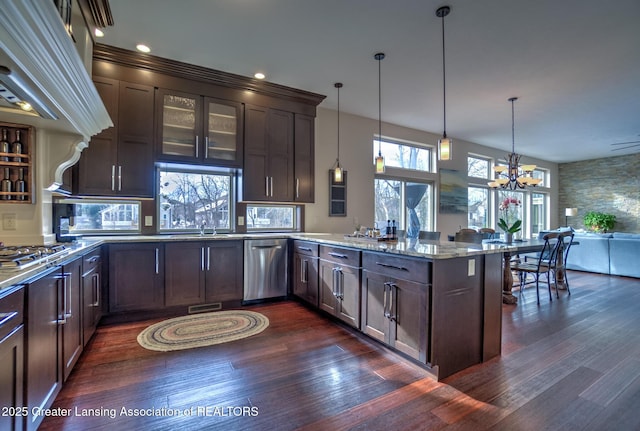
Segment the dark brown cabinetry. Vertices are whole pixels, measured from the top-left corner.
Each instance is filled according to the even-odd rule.
[[[360,326],[360,265],[361,251],[339,247],[320,246],[319,308],[333,315],[343,321],[357,328]]]
[[[0,365],[0,407],[11,409],[20,409],[25,406],[23,389],[24,377],[24,287],[11,287],[4,290],[0,296]],[[0,414],[0,430],[15,431],[23,429],[24,419],[20,414]]]
[[[319,248],[318,244],[311,242],[296,240],[293,243],[294,250],[293,255],[293,294],[307,302],[315,307],[318,307],[319,285]]]
[[[205,297],[207,303],[212,303],[230,301],[241,301],[243,296],[243,242],[238,240],[229,241],[226,240],[222,241],[213,241],[206,243],[208,261],[206,279]]]
[[[154,87],[94,76],[94,83],[114,123],[114,127],[108,129],[93,137],[88,148],[83,151],[77,169],[77,191],[79,195],[154,197],[154,161],[153,140]]]
[[[166,261],[165,272],[166,306],[205,304],[229,301],[242,300],[242,241],[223,241],[189,242],[167,243],[165,247],[165,257]]]
[[[26,404],[29,408],[26,426],[26,430],[36,430],[44,417],[31,414],[34,408],[46,408],[50,407],[61,388],[63,381],[63,371],[60,365],[62,349],[60,342],[65,317],[63,285],[61,267],[55,267],[44,273],[36,280],[29,283],[26,287],[27,291],[26,334]]]
[[[81,291],[82,281],[82,258],[79,257],[70,262],[64,264],[62,268],[62,296],[63,324],[61,325],[62,357],[62,366],[63,380],[65,382],[82,353],[84,347],[82,329],[82,308],[83,308]]]
[[[139,243],[135,244],[109,244],[109,312],[116,312],[160,309],[164,307],[164,245],[160,243]]]
[[[242,200],[253,201],[268,201],[291,202],[294,198],[294,113],[280,110],[249,105],[245,105],[245,141],[244,174],[242,185]]]
[[[239,103],[203,96],[177,92],[163,89],[157,90],[156,103],[158,153],[158,159],[169,161],[212,164],[220,166],[241,167],[243,151],[243,105]]]
[[[86,345],[95,332],[98,323],[102,316],[102,309],[103,305],[102,296],[102,265],[101,248],[88,253],[83,258],[82,292],[83,310],[82,318],[83,324],[83,344]]]
[[[429,316],[427,300],[429,296],[429,284],[430,263],[424,260],[386,256],[378,253],[364,252],[363,257],[362,296],[362,319],[361,328],[364,333],[422,362],[427,362],[427,340]]]
[[[294,155],[295,162],[294,164],[295,182],[294,199],[296,202],[313,203],[315,199],[315,190],[314,186],[315,180],[314,168],[315,164],[314,151],[315,151],[314,140],[314,133],[315,118],[299,114],[295,114],[294,133]]]

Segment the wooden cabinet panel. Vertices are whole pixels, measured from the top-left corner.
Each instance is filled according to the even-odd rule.
[[[247,105],[245,109],[245,151],[243,189],[242,200],[249,200],[290,202],[293,200],[294,184],[293,159],[294,143],[294,134],[293,113],[273,109]]]
[[[65,323],[61,326],[62,344],[62,353],[63,381],[66,381],[82,352],[84,347],[82,330],[83,326],[82,317],[82,311],[83,305],[81,292],[82,280],[82,257],[79,257],[72,261],[64,264],[62,268],[63,274],[62,287],[63,291],[62,298],[62,307],[64,314],[64,319]]]
[[[116,190],[119,195],[149,197],[153,197],[155,184],[154,165],[153,136],[154,88],[150,86],[120,82],[120,102],[118,120],[118,162],[116,176]]]
[[[74,176],[76,190],[79,195],[153,197],[155,183],[154,178],[153,126],[154,100],[154,87],[94,76],[94,82],[115,126],[105,130],[91,139],[88,148],[83,151]]]
[[[164,307],[164,249],[162,243],[141,243],[139,244],[110,244],[109,249],[109,311],[112,312],[159,309]]]
[[[295,185],[294,200],[297,202],[314,203],[315,199],[315,190],[314,186],[315,176],[314,170],[315,166],[315,160],[314,153],[315,149],[314,142],[314,134],[315,118],[299,114],[295,114],[294,125],[294,163]]]
[[[206,243],[207,260],[206,273],[206,303],[232,301],[241,301],[243,297],[243,241],[225,241],[211,241]]]
[[[205,280],[205,248],[203,243],[199,242],[181,242],[177,243],[169,243],[165,244],[165,304],[169,306],[202,304],[205,299],[204,278]]]
[[[338,247],[320,246],[320,252],[319,308],[331,314],[356,328],[360,328],[361,281],[360,276],[360,251]]]
[[[315,307],[318,307],[319,285],[318,281],[319,273],[319,258],[298,252],[295,252],[293,258],[293,294],[307,302]]]
[[[430,261],[400,257],[368,252],[363,254],[362,309],[362,330],[367,334],[410,356],[423,362],[427,361],[429,319],[429,309],[428,309]]]
[[[0,313],[8,313],[10,317],[0,327],[0,377],[0,407],[5,408],[21,408],[25,406],[23,385],[24,381],[24,297],[24,288],[15,289],[11,287],[4,290],[0,296]],[[23,429],[24,420],[23,416],[12,414],[1,414],[0,419],[0,429],[14,431]]]
[[[50,407],[61,388],[63,382],[62,367],[60,367],[61,353],[59,338],[61,331],[60,327],[64,319],[62,301],[63,296],[60,267],[56,267],[27,285],[26,342],[26,391],[27,405],[30,409],[27,421],[27,430],[36,430],[44,417],[31,415],[33,408],[46,408]]]
[[[83,259],[82,293],[83,311],[82,317],[83,323],[83,344],[86,345],[93,335],[102,316],[102,265],[101,248],[85,255]]]

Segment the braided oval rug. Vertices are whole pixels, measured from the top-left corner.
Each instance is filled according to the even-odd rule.
[[[149,350],[160,351],[168,351],[188,349],[213,345],[241,339],[258,334],[268,327],[269,321],[267,317],[259,313],[245,310],[228,310],[183,316],[166,320],[152,325],[143,330],[137,337],[138,344]]]

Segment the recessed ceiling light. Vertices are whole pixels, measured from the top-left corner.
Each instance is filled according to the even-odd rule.
[[[261,72],[258,72],[254,74],[254,76],[256,79],[260,79],[261,80],[266,78],[265,74]]]
[[[139,44],[135,46],[139,51],[144,53],[148,53],[152,50],[149,47],[143,44]]]
[[[104,32],[98,28],[95,28],[94,32],[95,36],[100,38],[103,37],[104,37]]]

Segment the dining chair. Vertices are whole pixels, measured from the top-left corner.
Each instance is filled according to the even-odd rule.
[[[574,236],[574,232],[570,230],[562,231],[559,236],[560,242],[561,240],[560,247],[558,253],[559,254],[558,259],[555,270],[557,271],[559,270],[563,271],[564,278],[564,282],[568,293],[570,296],[569,282],[567,276],[566,268],[567,260],[570,248],[573,243]],[[556,292],[558,297],[557,286],[557,282],[556,285]],[[558,265],[561,265],[561,268],[558,268]]]
[[[551,232],[543,235],[544,243],[543,248],[536,259],[511,261],[511,270],[517,272],[520,283],[520,294],[523,294],[524,286],[528,284],[526,280],[528,274],[532,274],[535,278],[537,302],[540,305],[539,286],[539,281],[542,274],[546,274],[550,301],[552,301],[551,288],[551,278],[554,273],[558,263],[558,259],[562,259],[562,255],[558,253],[563,240],[561,237],[561,232]],[[559,299],[559,296],[556,283],[556,294]]]
[[[470,232],[463,232],[461,231],[456,233],[454,241],[458,242],[462,242],[471,243],[481,244],[483,239],[483,234],[476,231]]]
[[[441,232],[437,231],[420,231],[419,234],[419,239],[430,240],[439,240],[440,238]]]
[[[493,239],[497,236],[494,234],[496,234],[495,230],[491,228],[483,227],[484,228],[480,228],[479,231],[483,236],[484,239]]]
[[[469,228],[461,228],[459,231],[459,233],[477,233],[479,232],[475,229]]]

